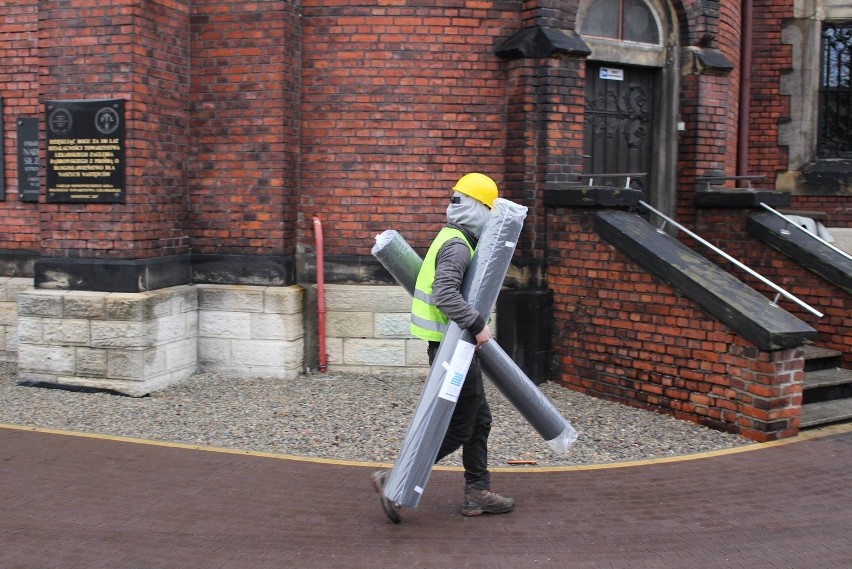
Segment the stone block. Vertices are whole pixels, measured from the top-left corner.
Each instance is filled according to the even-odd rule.
[[[327,285],[326,290],[326,311],[357,311],[380,312],[409,312],[411,307],[411,297],[402,286],[378,285]]]
[[[267,287],[264,291],[264,312],[271,313],[277,313],[294,315],[301,314],[304,297],[304,291],[301,286],[293,285],[285,287]]]
[[[69,291],[64,300],[63,317],[67,318],[90,319],[104,320],[106,313],[106,293],[90,291]]]
[[[251,314],[251,337],[259,339],[272,339],[295,340],[303,337],[304,333],[301,314],[276,313]]]
[[[231,342],[232,358],[232,364],[246,366],[264,366],[285,367],[286,359],[286,351],[289,346],[287,342],[276,340],[235,340]]]
[[[118,379],[138,381],[142,381],[145,377],[145,362],[143,350],[107,350],[107,377],[111,379]]]
[[[230,340],[221,338],[198,338],[198,363],[202,367],[202,371],[206,371],[204,366],[218,366],[225,365],[230,363]]]
[[[327,365],[343,365],[343,344],[344,342],[342,338],[327,338],[326,343],[326,351]]]
[[[12,327],[5,329],[5,341],[6,349],[10,351],[16,351],[20,344],[20,340],[17,328]]]
[[[263,312],[265,301],[264,291],[267,287],[244,285],[198,285],[199,305],[200,310],[240,312]]]
[[[17,303],[17,298],[19,294],[33,289],[33,278],[9,278],[3,287],[5,294],[5,300]]]
[[[18,318],[16,303],[8,302],[0,302],[0,326],[15,326]]]
[[[194,338],[169,343],[164,347],[168,366],[168,370],[173,371],[188,367],[197,368],[198,364],[198,354],[197,343]]]
[[[404,366],[406,359],[405,340],[352,339],[346,339],[344,343],[344,365],[398,366]]]
[[[30,316],[54,318],[61,318],[63,315],[63,300],[68,291],[34,289],[20,292],[17,298],[17,312],[19,316]]]
[[[39,346],[28,344],[19,344],[18,349],[18,364],[19,372],[54,375],[55,374],[73,375],[76,367],[76,349],[72,347],[50,346]]]
[[[142,293],[107,293],[105,300],[105,319],[116,321],[140,321],[144,319],[146,309],[144,305]]]
[[[373,314],[374,324],[374,336],[378,338],[401,338],[410,337],[410,326],[411,320],[409,312],[401,313],[389,313],[381,312]]]
[[[34,317],[21,317],[18,321],[18,325],[17,329],[20,340],[27,343],[39,344],[43,343],[43,323],[45,319]]]
[[[181,340],[188,337],[195,336],[195,331],[187,331],[186,320],[186,315],[179,313],[160,318],[150,322],[148,326],[149,340],[149,345],[161,345]]]
[[[210,311],[204,310],[199,315],[199,336],[204,337],[217,337],[247,339],[251,338],[251,313],[241,313],[217,311]]]
[[[87,345],[90,340],[90,327],[89,320],[71,319],[58,319],[47,318],[41,319],[42,333],[41,341],[45,344],[65,346],[68,345]]]
[[[151,345],[150,331],[151,324],[147,322],[137,321],[91,321],[91,338],[90,343],[91,347],[106,348],[142,348]]]
[[[406,365],[411,366],[422,366],[428,369],[429,365],[427,349],[428,344],[425,340],[417,339],[410,339],[406,341]]]
[[[106,377],[107,371],[107,351],[102,349],[77,348],[76,353],[76,375],[91,377]]]
[[[345,312],[333,311],[326,314],[326,332],[329,337],[352,338],[368,338],[373,336],[373,315],[369,312]]]

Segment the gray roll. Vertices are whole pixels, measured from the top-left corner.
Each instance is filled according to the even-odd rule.
[[[577,439],[577,432],[569,422],[563,418],[547,397],[543,394],[512,359],[494,341],[488,341],[479,348],[478,353],[483,369],[498,389],[528,422],[544,439],[554,452],[565,453]]]
[[[376,236],[374,245],[371,252],[406,291],[413,296],[417,277],[423,261],[396,230],[387,230]]]

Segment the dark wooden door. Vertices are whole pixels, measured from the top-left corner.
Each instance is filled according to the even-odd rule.
[[[643,190],[649,200],[654,155],[653,126],[654,90],[656,71],[652,69],[587,62],[585,97],[584,174],[645,173],[644,177],[632,177],[630,183],[631,187]],[[624,185],[625,179],[601,179],[595,179],[595,184]]]

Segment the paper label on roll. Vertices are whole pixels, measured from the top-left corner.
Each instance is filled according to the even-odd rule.
[[[456,402],[473,357],[475,346],[465,341],[460,340],[449,362],[443,362],[443,366],[447,371],[441,389],[439,393],[439,397],[449,401]]]

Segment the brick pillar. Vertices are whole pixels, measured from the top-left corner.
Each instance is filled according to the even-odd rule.
[[[188,165],[194,271],[195,282],[262,284],[292,284],[294,277],[293,259],[298,219],[300,88],[301,79],[299,3],[276,0],[201,0],[192,3],[190,60],[192,68],[190,133],[193,145],[193,161]]]
[[[741,370],[741,376],[733,379],[731,386],[737,393],[737,399],[740,403],[738,423],[741,427],[740,434],[749,438],[763,442],[797,435],[800,422],[804,371],[804,365],[801,348],[797,348],[768,352],[760,352],[752,348],[744,348],[740,351],[751,359],[751,366]]]
[[[189,2],[179,0],[163,3],[123,0],[105,3],[95,0],[47,1],[39,2],[38,62],[41,100],[104,99],[125,99],[126,204],[77,203],[73,204],[39,203],[42,258],[35,266],[36,287],[127,292],[136,292],[189,282],[189,244],[185,195],[188,140],[188,88]]]

